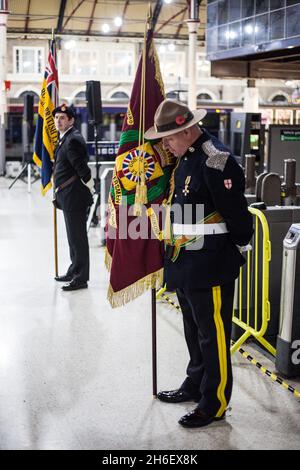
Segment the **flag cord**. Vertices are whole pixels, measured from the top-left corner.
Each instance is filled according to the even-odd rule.
[[[144,33],[144,39],[142,55],[141,89],[140,109],[139,132],[139,138],[138,142],[139,146],[138,161],[138,177],[136,187],[135,201],[134,208],[134,216],[141,216],[142,212],[142,204],[146,204],[148,202],[147,197],[147,188],[145,183],[144,154],[145,156],[144,147],[145,117],[145,102],[146,74],[146,65],[147,39],[147,28],[149,27],[150,15],[148,12]]]

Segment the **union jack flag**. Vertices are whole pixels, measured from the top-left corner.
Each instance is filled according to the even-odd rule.
[[[51,42],[41,90],[35,136],[35,145],[33,159],[34,161],[41,170],[42,192],[44,195],[51,186],[52,169],[54,157],[54,151],[57,141],[58,135],[54,123],[52,112],[58,105],[59,98],[58,97],[58,78],[57,63],[56,44],[54,39]]]

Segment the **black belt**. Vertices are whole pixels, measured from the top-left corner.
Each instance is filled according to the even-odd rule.
[[[74,181],[79,178],[78,177],[77,175],[76,175],[74,175],[71,177],[63,183],[56,188],[55,189],[55,194],[62,190],[63,189],[68,186]]]

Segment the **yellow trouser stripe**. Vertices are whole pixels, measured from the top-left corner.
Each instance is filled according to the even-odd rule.
[[[220,377],[220,383],[217,392],[217,396],[221,404],[221,405],[215,417],[221,417],[225,410],[227,406],[227,402],[225,396],[225,389],[227,381],[227,362],[226,345],[224,328],[223,321],[221,315],[221,306],[222,302],[221,297],[221,290],[220,286],[213,287],[214,318],[216,328],[219,363]]]

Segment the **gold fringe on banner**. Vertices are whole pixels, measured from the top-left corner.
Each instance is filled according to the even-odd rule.
[[[104,262],[106,267],[109,272],[111,271],[112,262],[112,258],[109,253],[107,248],[105,248],[105,257]]]
[[[144,292],[150,288],[160,288],[163,282],[163,267],[157,271],[148,275],[129,286],[117,292],[114,292],[110,284],[107,297],[112,307],[113,308],[120,307],[133,300],[144,293]]]

